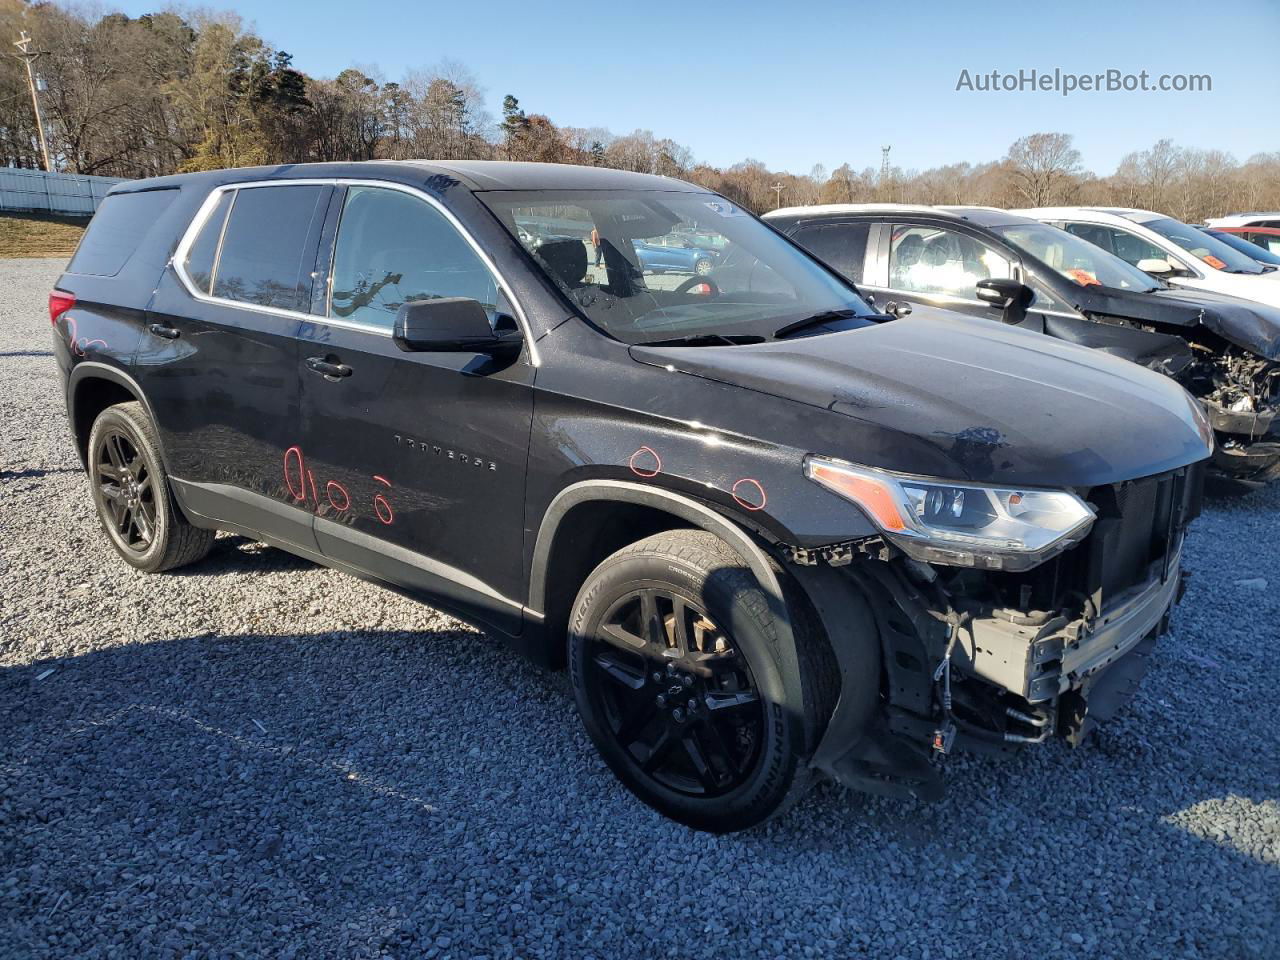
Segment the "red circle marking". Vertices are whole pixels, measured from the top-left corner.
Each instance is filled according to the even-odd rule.
[[[348,510],[351,503],[349,493],[343,485],[336,481],[331,480],[326,483],[326,495],[330,505],[340,512]],[[335,502],[333,492],[335,488],[341,493],[344,503],[340,505]]]
[[[286,450],[284,456],[284,478],[288,491],[297,502],[306,500],[305,475],[305,470],[303,462],[303,455],[300,447],[295,445]],[[296,456],[299,477],[298,482],[298,488],[295,489],[290,473],[290,456]]]
[[[373,499],[373,505],[379,521],[386,525],[391,525],[394,521],[394,514],[390,505],[387,501],[381,494],[376,494]]]
[[[385,485],[389,488],[393,485],[388,480],[383,477],[379,475],[372,475],[372,479]]]
[[[746,510],[757,511],[763,509],[767,503],[767,496],[763,487],[758,481],[752,478],[743,478],[734,483],[732,490],[732,495],[735,501]],[[745,484],[752,486],[758,491],[758,504],[743,497],[739,492],[739,488]]]
[[[658,452],[647,446],[642,446],[630,456],[629,467],[634,474],[642,478],[651,478],[657,476],[662,471],[662,462]],[[642,469],[637,466],[637,459],[647,452],[652,457],[656,465],[651,471]]]

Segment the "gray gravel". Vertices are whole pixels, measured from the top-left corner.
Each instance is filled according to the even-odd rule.
[[[581,731],[567,687],[463,624],[387,592],[236,537],[221,537],[208,561],[174,576],[139,576],[113,557],[97,528],[67,434],[43,301],[61,266],[53,261],[0,261],[0,957],[624,957],[1275,957],[1280,955],[1280,547],[1276,546],[1280,489],[1208,510],[1189,542],[1190,591],[1136,703],[1082,750],[1053,745],[1004,760],[951,758],[949,798],[934,806],[861,797],[824,785],[781,821],[749,834],[718,838],[692,833],[649,812],[614,782]]]

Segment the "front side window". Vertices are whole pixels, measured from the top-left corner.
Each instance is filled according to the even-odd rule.
[[[1021,223],[991,227],[993,231],[1024,253],[1041,261],[1062,276],[1081,286],[1096,285],[1124,290],[1149,291],[1158,288],[1150,276],[1100,247],[1066,231],[1041,223]]]
[[[1280,254],[1280,235],[1271,234],[1258,233],[1249,233],[1245,235],[1251,242],[1273,253]]]
[[[897,290],[949,296],[977,301],[975,286],[983,279],[1007,279],[1013,275],[1010,261],[970,236],[938,227],[898,225],[893,228],[890,253],[890,287]]]
[[[311,267],[304,263],[314,252],[307,243],[313,220],[322,214],[321,202],[329,189],[319,184],[241,188],[235,191],[212,284],[213,296],[271,308],[305,311],[309,303]]]
[[[855,283],[862,282],[864,264],[870,224],[865,222],[828,224],[818,223],[801,225],[791,236],[794,240],[832,268]]]
[[[498,307],[498,287],[493,275],[449,220],[425,200],[398,190],[356,186],[347,193],[337,235],[333,264],[330,316],[391,329],[399,307],[406,302],[426,299],[461,297],[477,300],[492,314]]]
[[[1092,224],[1070,223],[1065,226],[1066,231],[1113,254],[1133,266],[1144,260],[1153,259],[1169,260],[1169,256],[1164,250],[1144,239],[1122,229],[1103,225]]]
[[[874,313],[850,285],[828,271],[767,226],[722,197],[702,192],[621,190],[549,191],[490,191],[476,194],[532,256],[532,261],[592,323],[610,335],[629,344],[712,339],[719,343],[765,340],[787,325],[821,315],[838,314],[855,326],[872,322],[853,319]]]
[[[1244,274],[1259,274],[1264,272],[1260,264],[1217,239],[1198,229],[1169,218],[1162,218],[1144,222],[1144,226],[1170,241],[1211,267],[1231,273]]]

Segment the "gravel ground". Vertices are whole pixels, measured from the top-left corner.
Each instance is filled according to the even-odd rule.
[[[1280,687],[1280,489],[1208,509],[1189,541],[1190,590],[1136,702],[1080,751],[1047,745],[1009,759],[951,758],[949,797],[937,806],[866,798],[824,785],[778,823],[724,839],[693,833],[648,811],[614,782],[582,733],[564,677],[541,672],[466,625],[395,595],[240,538],[221,537],[208,561],[173,576],[140,576],[113,557],[98,530],[66,429],[43,302],[62,265],[51,261],[0,261],[0,796],[0,957],[811,957],[1280,957],[1280,754],[1276,692]]]

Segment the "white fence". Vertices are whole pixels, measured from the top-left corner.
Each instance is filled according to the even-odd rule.
[[[60,214],[90,216],[113,185],[124,181],[120,178],[53,173],[36,170],[13,168],[0,168],[0,211],[46,212]]]

